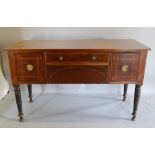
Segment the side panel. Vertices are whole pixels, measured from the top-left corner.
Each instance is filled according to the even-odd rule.
[[[149,51],[145,51],[141,52],[139,63],[138,73],[137,84],[143,84],[144,77],[145,71],[146,62],[147,56],[147,52]]]

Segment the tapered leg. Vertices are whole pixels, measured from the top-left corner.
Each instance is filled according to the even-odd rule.
[[[124,84],[124,91],[123,98],[123,102],[127,101],[126,100],[128,87],[128,84]]]
[[[136,85],[135,88],[134,101],[133,111],[132,116],[133,114],[132,120],[134,121],[135,120],[138,107],[139,99],[140,99],[141,89],[141,85]]]
[[[33,98],[32,93],[32,85],[30,84],[27,85],[28,89],[29,98],[29,102],[33,103],[31,102],[33,102],[32,96]]]
[[[23,118],[22,105],[21,94],[20,89],[20,85],[14,85],[14,89],[15,93],[16,102],[18,110],[18,115],[20,119],[18,120],[21,122],[23,122]]]

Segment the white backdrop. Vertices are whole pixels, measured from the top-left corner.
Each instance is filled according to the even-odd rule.
[[[7,53],[8,52],[4,51],[4,48],[20,40],[32,40],[36,39],[55,40],[61,40],[84,39],[92,39],[121,38],[128,38],[135,39],[145,44],[151,48],[152,49],[148,54],[147,64],[146,68],[144,84],[142,91],[144,93],[148,93],[153,92],[154,94],[155,82],[155,71],[154,69],[155,65],[154,60],[155,62],[155,28],[150,28],[128,27],[125,28],[121,27],[111,27],[105,28],[107,27],[83,28],[79,28],[81,27],[75,28],[47,28],[41,28],[37,27],[39,28],[0,28],[0,44],[2,48],[3,52],[3,56],[4,68],[6,76],[11,86],[10,78],[10,74],[8,64]],[[37,85],[33,86],[33,91],[36,92],[70,92],[74,93],[81,92],[87,93],[91,92],[96,93],[96,92],[107,93],[111,92],[112,93],[118,92],[121,93],[122,89],[122,85]],[[132,84],[129,88],[129,92],[133,91],[134,88]],[[22,86],[22,90],[26,90],[26,86]],[[11,89],[12,91],[12,86]]]
[[[1,50],[0,52],[0,100],[8,93],[9,87],[8,83],[5,78],[3,74],[2,68],[1,63],[2,65],[1,58]]]

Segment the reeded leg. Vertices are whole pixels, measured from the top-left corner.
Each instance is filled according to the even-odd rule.
[[[135,120],[138,107],[139,99],[140,99],[141,89],[141,85],[136,85],[135,88],[134,102],[133,111],[132,116],[133,114],[132,120],[134,121]]]
[[[128,87],[128,84],[124,84],[124,91],[123,98],[123,102],[127,101],[126,100]]]
[[[30,84],[27,85],[28,89],[29,98],[29,102],[33,103],[31,102],[33,102],[32,96],[33,98],[32,93],[32,85]]]
[[[18,120],[21,122],[23,122],[24,119],[23,118],[22,105],[21,94],[20,89],[20,85],[14,85],[14,89],[15,93],[16,102],[18,110],[18,115],[20,119]]]

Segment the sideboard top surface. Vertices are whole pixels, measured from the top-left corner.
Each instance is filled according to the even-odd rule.
[[[9,50],[16,50],[33,49],[31,50],[38,49],[75,49],[92,49],[117,50],[150,50],[150,48],[144,45],[133,39],[108,39],[104,40],[25,40],[18,42],[12,46],[6,49]]]

